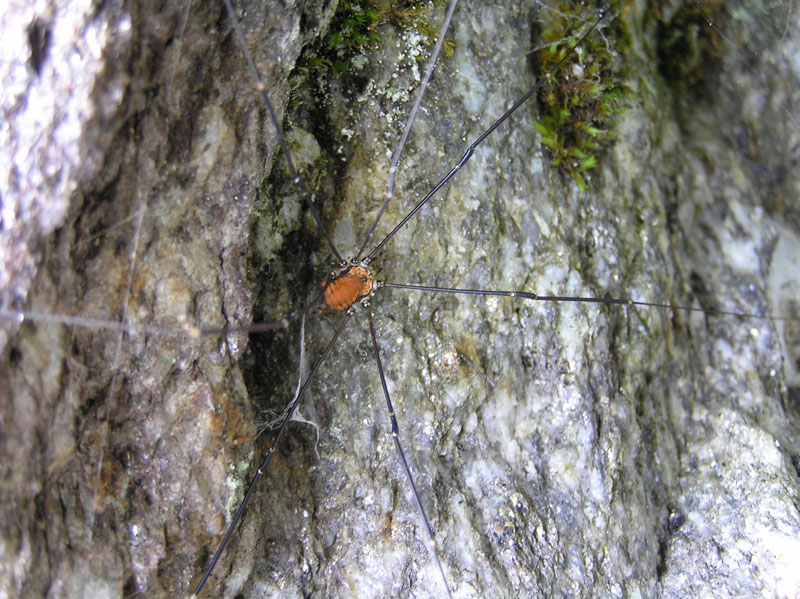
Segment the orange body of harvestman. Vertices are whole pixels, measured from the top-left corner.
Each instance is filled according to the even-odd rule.
[[[375,281],[370,271],[366,268],[366,264],[362,262],[361,264],[344,266],[338,275],[333,275],[327,280],[323,282],[325,303],[329,306],[339,311],[344,311],[348,309],[359,299],[369,296],[378,285]]]

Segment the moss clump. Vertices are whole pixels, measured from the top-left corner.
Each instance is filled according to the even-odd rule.
[[[626,84],[627,72],[623,58],[631,45],[631,38],[625,18],[627,2],[612,3],[607,9],[615,17],[599,27],[575,51],[569,52],[586,29],[598,17],[581,4],[567,1],[541,11],[542,28],[537,41],[540,48],[534,57],[535,69],[540,78],[550,71],[563,59],[567,57],[550,80],[545,82],[538,96],[539,119],[536,125],[544,143],[553,154],[553,164],[559,166],[576,181],[581,192],[586,190],[586,172],[595,167],[602,152],[614,139],[614,118],[623,112],[631,88]]]
[[[329,66],[337,73],[345,72],[349,67],[354,56],[360,53],[371,44],[381,41],[376,29],[386,17],[375,2],[367,0],[361,2],[342,2],[331,24],[330,30],[326,37],[325,42],[329,50]]]
[[[322,75],[346,73],[351,67],[360,70],[364,60],[363,55],[371,46],[381,41],[378,29],[389,22],[402,29],[413,29],[422,35],[427,41],[429,46],[433,46],[438,31],[429,24],[425,12],[426,5],[418,6],[414,4],[405,5],[377,0],[342,1],[331,23],[329,30],[315,56],[305,58],[298,68],[307,75],[312,74]],[[446,41],[444,47],[445,55],[452,55],[453,43]]]

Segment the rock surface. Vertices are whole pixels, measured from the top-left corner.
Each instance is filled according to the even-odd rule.
[[[792,596],[800,591],[800,576],[790,567],[799,547],[797,323],[646,309],[472,298],[383,289],[372,302],[384,362],[406,449],[455,597]],[[51,106],[49,120],[8,120],[6,147],[35,149],[13,163],[16,180],[38,183],[3,187],[3,203],[19,200],[18,221],[3,230],[4,302],[27,310],[156,324],[173,332],[188,322],[213,327],[279,317],[307,302],[333,263],[311,217],[275,157],[276,141],[221,6],[166,4],[157,14],[108,2],[96,15],[69,3],[21,9],[2,25],[43,51],[17,66],[28,79],[2,96],[5,114],[23,116],[39,102]],[[797,317],[798,179],[798,26],[790,13],[763,14],[738,5],[716,19],[720,52],[692,92],[669,87],[658,70],[655,20],[646,6],[634,4],[626,13],[633,37],[635,101],[621,123],[618,141],[591,178],[588,194],[551,167],[528,108],[490,137],[446,190],[393,239],[375,265],[379,278],[389,282],[534,291],[541,294],[621,297],[732,311]],[[0,595],[34,597],[189,596],[258,462],[270,435],[256,436],[258,422],[281,410],[297,386],[299,332],[191,340],[176,334],[117,333],[40,323],[8,328],[1,387]],[[302,414],[320,427],[294,426],[203,595],[210,597],[442,597],[407,482],[397,463],[363,309],[359,309],[312,388]],[[349,257],[379,208],[390,154],[410,103],[423,39],[388,23],[380,25],[381,45],[363,54],[363,74],[300,93],[289,141],[339,249]],[[534,82],[527,56],[545,8],[462,3],[451,32],[455,53],[441,62],[401,165],[396,196],[378,231],[384,235],[461,155],[466,145]],[[281,115],[289,100],[289,74],[304,45],[326,31],[334,7],[287,5],[240,9],[248,43]],[[318,356],[339,317],[316,309],[305,324],[308,360]],[[58,92],[69,83],[87,99],[74,117]],[[663,7],[660,18],[669,22],[678,6]],[[73,55],[86,61],[63,75]],[[438,27],[441,7],[428,17]]]

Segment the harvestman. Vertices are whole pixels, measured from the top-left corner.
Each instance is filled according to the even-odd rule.
[[[50,320],[72,324],[76,326],[88,326],[97,325],[106,328],[113,328],[121,330],[129,330],[144,333],[151,333],[155,336],[162,335],[166,332],[163,327],[150,327],[139,325],[128,325],[127,323],[117,324],[94,322],[90,319],[74,318],[76,319],[67,320],[59,319],[59,317],[51,317]],[[623,303],[627,304],[629,300],[604,300],[588,299],[585,301],[592,301],[604,303]],[[431,289],[439,289],[437,290],[444,293],[449,292],[455,292],[451,289],[435,288],[428,288]],[[230,333],[234,331],[232,328],[221,332]],[[236,523],[235,519],[230,528],[231,531]],[[264,325],[264,328],[272,328],[272,325]],[[475,291],[478,293],[485,293],[490,294],[493,292],[487,292]],[[221,545],[218,552],[220,552],[224,549]],[[296,406],[296,402],[291,407],[293,410]],[[35,315],[30,315],[31,319],[35,319]],[[48,317],[43,317],[42,320],[48,320]],[[236,24],[236,19],[234,18],[231,20]],[[462,292],[467,293],[467,290],[462,290]],[[254,330],[258,330],[258,327],[254,327]],[[198,588],[202,586],[202,581]],[[651,304],[642,304],[646,306]],[[228,5],[228,9],[230,12],[230,8]],[[419,289],[421,287],[413,287]],[[197,332],[194,330],[193,334]],[[217,331],[218,334],[221,331]]]
[[[451,2],[406,125],[404,133],[393,154],[388,172],[389,180],[383,203],[356,256],[349,260],[344,260],[325,229],[302,179],[297,173],[261,77],[248,49],[229,0],[224,1],[239,43],[275,129],[279,134],[282,152],[294,184],[300,189],[331,251],[340,261],[339,269],[331,273],[323,285],[324,290],[302,309],[279,321],[247,327],[248,333],[286,327],[290,320],[302,316],[322,298],[333,309],[345,313],[332,337],[313,366],[283,415],[277,433],[250,484],[208,566],[193,593],[193,597],[200,593],[225,549],[244,512],[246,505],[262,476],[266,473],[273,456],[308,387],[359,303],[366,309],[372,346],[391,425],[391,434],[399,460],[412,493],[427,539],[430,552],[438,570],[442,587],[448,597],[453,597],[439,556],[435,536],[416,486],[401,440],[401,434],[388,389],[370,305],[371,296],[380,288],[390,288],[452,294],[518,298],[531,301],[588,303],[610,305],[634,306],[752,318],[762,318],[758,315],[722,310],[713,310],[655,302],[637,301],[632,299],[539,295],[527,292],[443,287],[392,283],[377,281],[368,267],[384,247],[450,180],[468,162],[481,143],[537,92],[541,85],[559,70],[560,62],[471,143],[459,161],[371,251],[366,250],[393,194],[397,167],[434,67],[457,2]],[[601,17],[591,24],[569,50],[562,62],[569,58],[605,17]],[[228,330],[209,330],[204,334],[226,334]]]

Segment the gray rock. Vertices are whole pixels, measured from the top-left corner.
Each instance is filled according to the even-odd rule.
[[[11,327],[3,357],[0,595],[40,597],[186,596],[191,592],[270,439],[256,430],[285,406],[297,385],[299,326],[284,333],[192,340],[174,333],[186,324],[217,327],[279,317],[309,301],[334,263],[286,170],[222,7],[168,4],[157,14],[111,4],[80,22],[73,44],[99,50],[101,66],[80,67],[58,80],[70,45],[51,42],[17,95],[17,113],[44,99],[57,108],[39,133],[10,120],[7,146],[51,148],[40,160],[13,163],[25,182],[62,167],[30,196],[43,205],[22,221],[34,234],[3,231],[32,265],[3,289],[5,305],[51,314],[68,314],[159,325],[164,333],[98,331],[42,323]],[[797,323],[665,310],[466,297],[382,289],[372,302],[378,337],[405,448],[455,597],[788,596],[800,588],[793,564],[798,542]],[[791,15],[738,9],[716,19],[720,57],[691,91],[670,88],[657,71],[654,18],[640,5],[626,13],[632,24],[635,102],[622,120],[618,140],[591,179],[587,194],[550,165],[529,107],[495,132],[445,190],[397,235],[374,264],[379,279],[391,282],[533,291],[540,294],[621,297],[722,310],[797,317],[798,177],[798,27]],[[360,307],[309,392],[302,414],[320,428],[294,424],[203,595],[210,597],[332,597],[443,596],[415,507],[395,453],[364,314]],[[379,208],[389,159],[414,91],[420,38],[382,23],[380,46],[363,54],[357,78],[307,81],[322,88],[297,91],[289,143],[339,249],[350,256]],[[464,3],[456,12],[454,56],[442,60],[401,164],[396,195],[378,231],[386,233],[461,155],[466,145],[533,83],[527,52],[537,44],[534,25],[547,8]],[[333,8],[267,6],[242,9],[242,25],[280,115],[288,104],[289,74],[304,44],[326,31]],[[57,149],[62,115],[58,81],[80,81],[87,109],[68,123],[75,135]],[[314,309],[306,323],[305,348],[312,362],[329,338],[340,316]],[[55,41],[69,11],[59,7],[38,16]],[[3,188],[3,201],[29,202],[19,186]],[[33,17],[24,16],[8,25],[17,36]],[[440,8],[428,17],[438,27]]]

